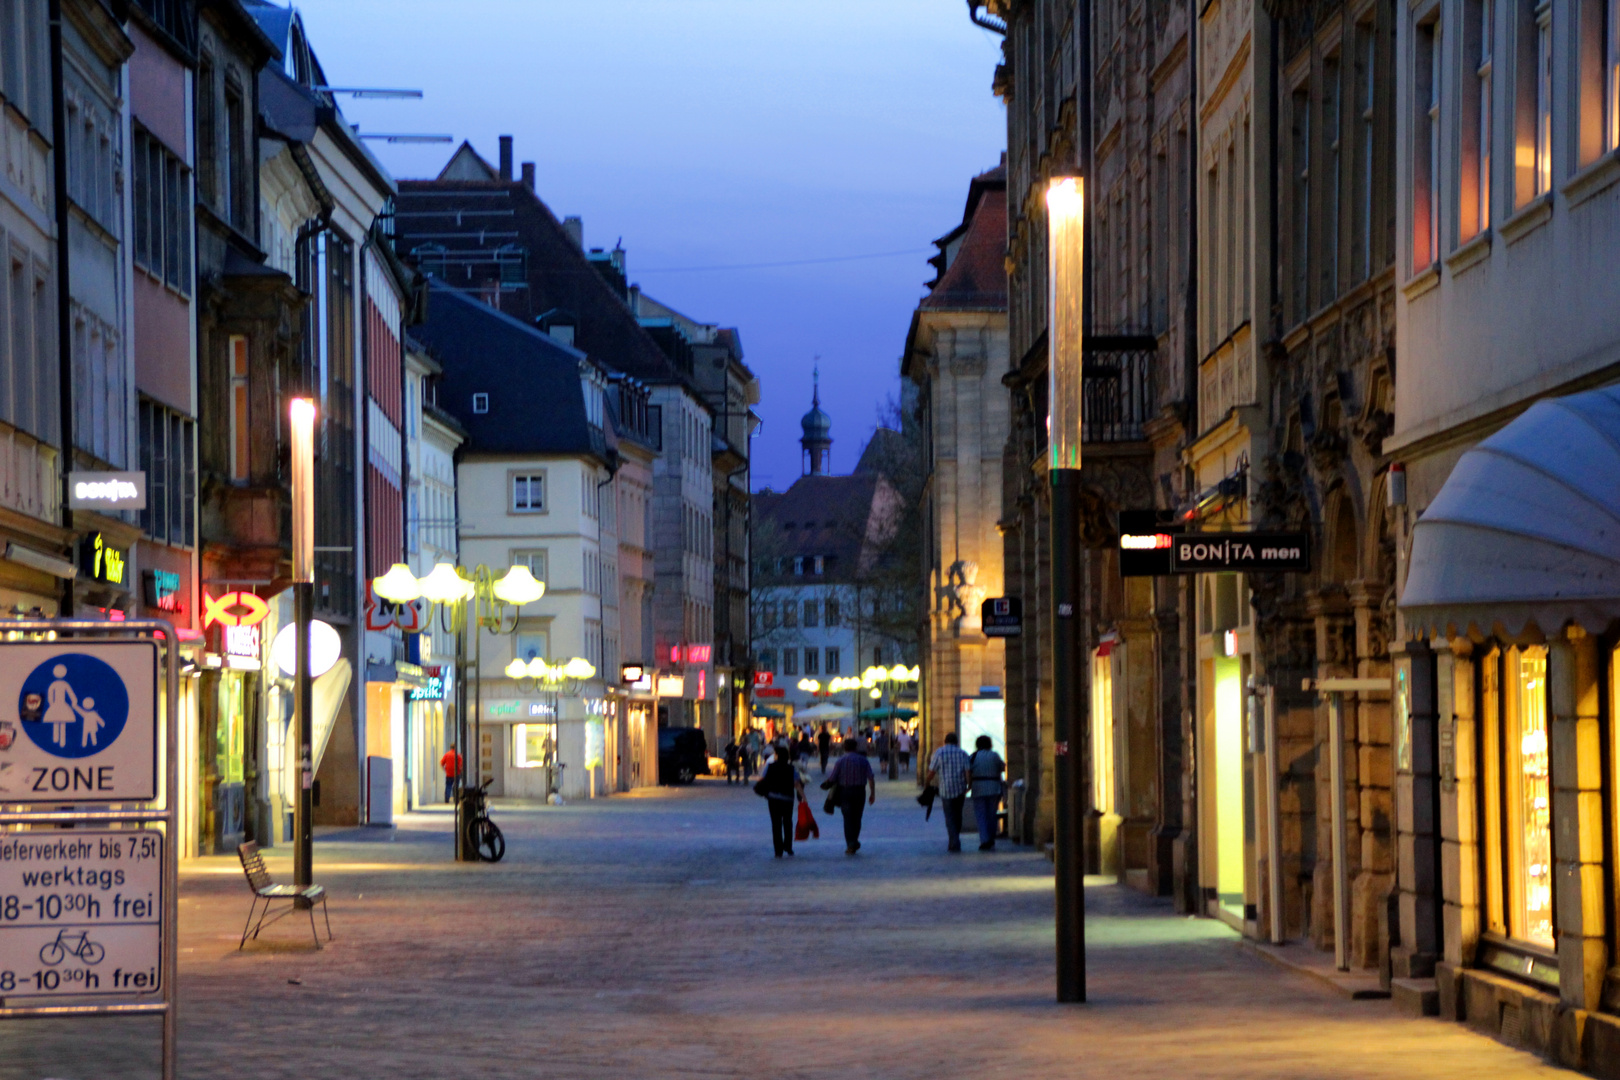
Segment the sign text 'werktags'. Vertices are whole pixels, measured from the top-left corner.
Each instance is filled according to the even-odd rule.
[[[148,802],[157,796],[157,647],[154,641],[61,641],[53,643],[0,642],[0,803],[61,803]]]
[[[1177,573],[1228,572],[1308,571],[1310,567],[1309,537],[1307,533],[1250,532],[1246,533],[1189,533],[1174,537],[1171,549],[1172,570]]]

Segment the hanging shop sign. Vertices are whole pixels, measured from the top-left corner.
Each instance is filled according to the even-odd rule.
[[[157,647],[153,641],[61,641],[53,643],[0,642],[0,709],[14,709],[20,730],[0,752],[0,803],[95,802],[145,802],[157,797]]]
[[[149,609],[170,614],[184,614],[185,610],[181,588],[181,577],[179,573],[165,570],[151,569],[142,572],[142,583],[143,601]]]
[[[770,671],[755,671],[753,677],[753,685],[757,688],[766,688],[774,685],[774,672]]]
[[[1007,637],[1020,636],[1022,631],[1022,608],[1021,597],[1002,597],[1000,598],[988,598],[981,604],[981,621],[983,634],[988,637]]]
[[[110,544],[102,533],[96,532],[82,539],[79,548],[80,572],[94,581],[120,587],[127,587],[127,578],[129,567],[127,549],[116,548]]]
[[[69,509],[116,510],[144,510],[147,506],[146,474],[140,471],[105,472],[87,471],[70,471],[69,476]]]
[[[1174,512],[1164,510],[1148,510],[1144,511],[1121,511],[1119,516],[1118,556],[1121,577],[1161,576],[1173,573],[1171,558],[1174,538],[1185,533],[1185,526],[1174,522]]]
[[[1174,537],[1171,549],[1171,566],[1174,573],[1306,571],[1311,567],[1308,534],[1301,532],[1252,532],[1248,533],[1189,533]]]
[[[365,624],[368,630],[383,631],[396,628],[405,633],[419,633],[424,629],[427,604],[421,600],[400,603],[384,599],[375,595],[370,580],[366,583]]]
[[[227,592],[216,599],[203,594],[204,614],[203,624],[205,628],[215,625],[225,627],[256,626],[268,616],[270,608],[267,602],[255,593],[244,591]]]
[[[422,684],[413,686],[410,691],[410,700],[415,701],[442,701],[445,697],[445,683],[442,665],[422,665]]]

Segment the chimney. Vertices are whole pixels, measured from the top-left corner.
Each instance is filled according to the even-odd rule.
[[[522,184],[532,192],[535,190],[536,183],[535,174],[536,164],[532,162],[524,162],[521,167]]]
[[[499,177],[502,182],[510,182],[513,178],[513,138],[509,135],[502,135],[499,139]]]
[[[563,230],[570,236],[577,248],[583,251],[583,222],[581,216],[567,216],[562,223]]]

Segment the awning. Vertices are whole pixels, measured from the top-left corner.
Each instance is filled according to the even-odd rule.
[[[814,706],[796,711],[795,720],[828,720],[849,718],[852,714],[850,709],[828,702],[823,702]]]
[[[1516,420],[1463,455],[1442,488],[1415,525],[1409,571],[1399,604],[1409,629],[1438,634],[1498,633],[1518,638],[1531,624],[1544,634],[1554,634],[1571,621],[1596,634],[1620,616],[1620,386],[1539,401]]]

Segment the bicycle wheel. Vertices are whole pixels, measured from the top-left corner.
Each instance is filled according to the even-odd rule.
[[[101,962],[105,955],[104,947],[98,943],[86,942],[78,955],[87,965],[95,965]]]
[[[488,817],[479,817],[472,822],[473,836],[473,847],[480,860],[493,863],[501,861],[505,853],[505,840],[501,831]]]
[[[60,942],[53,940],[42,947],[39,952],[40,961],[48,966],[56,966],[62,963],[66,956],[66,950]]]

